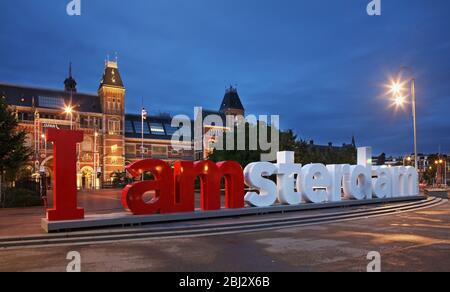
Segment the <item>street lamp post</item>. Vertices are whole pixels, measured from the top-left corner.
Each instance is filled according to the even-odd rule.
[[[99,132],[95,131],[94,136],[94,152],[93,163],[94,167],[93,178],[93,185],[94,191],[97,187],[97,182],[96,184],[97,178],[97,142],[98,133]]]
[[[414,143],[415,163],[415,167],[417,171],[418,169],[418,161],[417,142],[417,120],[416,101],[415,82],[415,81],[414,77],[411,81],[411,85],[412,105],[413,120],[414,136]]]
[[[444,160],[440,158],[438,159],[440,160],[436,160],[435,163],[437,170],[436,176],[436,180],[438,180],[439,179],[441,183],[441,187],[443,185],[447,186],[446,177],[446,160],[444,163]]]
[[[147,112],[145,108],[143,106],[142,110],[141,121],[141,155],[143,161],[144,159],[144,122],[147,118],[148,113]],[[145,176],[143,172],[142,175],[142,181],[144,181]]]
[[[141,151],[142,161],[144,158],[144,122],[147,118],[148,113],[147,112],[144,107],[143,109],[142,107],[141,124]]]
[[[394,97],[394,104],[398,107],[402,107],[406,101],[406,97],[401,94],[405,90],[404,87],[405,84],[410,83],[410,89],[409,89],[412,101],[413,128],[414,134],[414,164],[417,171],[418,169],[418,160],[417,137],[417,108],[416,89],[416,85],[415,87],[416,79],[412,78],[407,82],[399,80],[391,82],[393,83],[389,86],[390,88],[390,93],[392,93]],[[408,69],[411,71],[413,71],[406,67],[401,67],[402,71]]]

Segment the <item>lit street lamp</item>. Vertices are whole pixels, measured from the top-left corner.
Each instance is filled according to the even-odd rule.
[[[64,111],[64,112],[66,115],[70,115],[70,128],[72,131],[73,127],[73,113],[74,109],[72,105],[67,105],[69,106],[65,106]]]
[[[46,157],[47,151],[47,141],[44,133],[43,135],[42,133],[41,137],[44,143],[44,154]]]
[[[435,161],[435,164],[437,168],[437,175],[436,173],[437,178],[440,177],[439,179],[440,179],[443,185],[447,186],[447,176],[446,178],[447,170],[447,161],[442,159],[440,159]]]
[[[389,86],[389,93],[394,97],[393,104],[397,107],[404,107],[405,103],[407,103],[407,98],[410,96],[412,100],[413,130],[414,130],[414,157],[415,167],[418,171],[418,160],[417,141],[416,104],[415,79],[415,77],[405,81],[400,78],[397,80],[392,80]],[[408,89],[404,87],[410,83],[410,88]],[[409,68],[402,67],[402,71]],[[410,93],[405,95],[405,91]]]

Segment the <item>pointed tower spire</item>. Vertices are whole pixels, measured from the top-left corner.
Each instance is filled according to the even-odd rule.
[[[65,79],[64,83],[66,92],[70,92],[71,94],[77,92],[76,85],[77,87],[77,83],[75,80],[72,75],[72,62],[70,62],[69,65],[69,74],[67,78]]]
[[[240,97],[236,88],[231,85],[230,86],[230,87],[226,89],[225,95],[224,97],[219,111],[224,114],[227,115],[232,115],[237,116],[242,115],[242,117],[245,113],[245,110],[243,105],[242,104]]]
[[[116,57],[116,61],[111,61],[109,55],[108,55],[102,79],[100,83],[100,88],[104,86],[116,87],[120,88],[124,88],[124,87],[119,71],[117,60],[117,58]]]

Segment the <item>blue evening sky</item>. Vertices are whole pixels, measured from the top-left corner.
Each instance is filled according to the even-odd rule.
[[[62,89],[69,61],[74,62],[74,74],[81,92],[96,92],[101,77],[106,55],[118,53],[120,70],[127,89],[126,102],[127,112],[139,113],[142,96],[151,112],[193,113],[193,107],[199,105],[209,109],[218,109],[226,86],[236,84],[248,114],[280,114],[282,128],[295,130],[301,138],[325,144],[332,140],[335,144],[349,143],[354,133],[359,146],[373,145],[375,154],[384,153],[400,155],[412,152],[412,119],[410,109],[400,110],[389,108],[390,102],[383,94],[383,84],[404,65],[412,67],[417,78],[419,152],[450,152],[450,0],[382,0],[382,17],[369,17],[366,13],[367,0],[121,0],[82,0],[82,17],[69,17],[66,13],[67,0],[1,0],[0,5],[0,81]]]

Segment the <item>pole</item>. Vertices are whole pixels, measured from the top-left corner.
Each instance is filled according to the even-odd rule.
[[[417,120],[416,101],[415,83],[415,79],[413,78],[411,82],[412,105],[413,117],[414,138],[414,143],[415,163],[415,167],[417,171],[418,169],[418,161],[417,142]]]
[[[145,110],[143,106],[142,110],[141,119],[141,157],[143,161],[144,159],[144,112]],[[142,175],[141,180],[144,181],[144,173],[142,173]]]
[[[144,107],[143,102],[143,98],[142,101],[142,105],[141,122],[141,156],[143,161],[144,159],[144,119],[145,121],[147,117],[147,113]],[[142,181],[144,181],[145,177],[144,173],[142,173]]]
[[[3,172],[4,171],[0,170],[0,207],[3,207],[4,206],[3,201],[3,197],[2,186],[3,188],[2,182],[3,176]]]
[[[444,177],[444,183],[446,189],[447,187],[447,157],[445,161]]]
[[[97,132],[95,129],[94,136],[94,152],[93,163],[94,167],[93,178],[93,189],[96,190],[96,186],[97,172],[96,164],[97,142]]]

